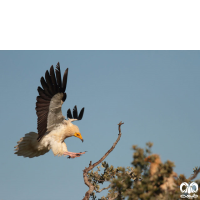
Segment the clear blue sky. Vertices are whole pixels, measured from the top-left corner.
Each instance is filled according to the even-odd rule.
[[[145,148],[145,143],[150,141],[154,143],[153,153],[160,154],[162,161],[170,160],[175,162],[175,170],[178,174],[182,173],[189,177],[193,168],[200,165],[199,143],[200,139],[200,51],[0,51],[0,59],[1,67],[0,80],[1,96],[0,100],[1,110],[0,119],[1,123],[0,158],[0,200],[55,200],[68,199],[72,200],[81,199],[89,187],[84,185],[82,170],[87,167],[90,161],[95,162],[100,159],[115,141],[118,135],[117,125],[122,119],[123,123],[121,139],[112,153],[107,157],[106,161],[115,166],[130,166],[132,161],[132,145],[137,145]],[[37,132],[37,119],[35,109],[35,105],[37,93],[37,88],[40,84],[40,79],[51,66],[56,65],[59,60],[62,74],[68,66],[69,70],[67,89],[67,99],[63,105],[62,111],[65,116],[68,108],[73,108],[76,104],[79,110],[85,106],[85,112],[82,120],[75,123],[79,128],[84,139],[84,143],[75,137],[65,140],[70,152],[89,151],[84,155],[73,160],[66,157],[55,157],[51,151],[43,156],[31,159],[20,157],[14,154],[14,147],[19,139],[26,133],[33,131]]]

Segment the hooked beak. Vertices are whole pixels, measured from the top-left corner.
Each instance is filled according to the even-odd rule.
[[[81,134],[79,133],[75,133],[74,136],[78,138],[83,142],[84,141]]]

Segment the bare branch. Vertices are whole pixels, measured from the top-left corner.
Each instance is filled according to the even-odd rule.
[[[118,124],[118,128],[119,132],[118,137],[114,144],[113,145],[106,153],[101,159],[92,165],[92,162],[90,161],[89,167],[84,169],[83,172],[83,176],[85,184],[89,187],[89,189],[85,194],[85,198],[84,196],[83,200],[89,200],[90,196],[90,194],[94,191],[95,187],[91,184],[93,183],[90,183],[87,177],[87,173],[103,161],[113,150],[120,139],[121,135],[121,125],[125,123],[122,123],[122,121]]]

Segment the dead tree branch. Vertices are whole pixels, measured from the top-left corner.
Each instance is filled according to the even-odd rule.
[[[94,190],[95,189],[93,185],[91,185],[93,184],[89,182],[87,175],[87,173],[103,161],[113,150],[117,144],[120,139],[121,135],[121,125],[125,123],[120,122],[118,125],[118,128],[119,132],[118,137],[114,144],[113,145],[105,154],[101,159],[92,165],[92,161],[90,161],[89,167],[84,169],[83,172],[83,176],[85,184],[89,187],[89,189],[85,194],[85,198],[84,196],[83,200],[89,200],[90,196],[90,195]]]

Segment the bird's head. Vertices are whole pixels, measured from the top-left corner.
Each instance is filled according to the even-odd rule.
[[[74,136],[78,138],[83,142],[83,139],[78,127],[79,126],[77,126],[73,124],[72,129],[73,133],[73,137]]]
[[[69,132],[69,137],[74,136],[78,138],[83,142],[83,139],[78,127],[78,126],[75,125],[71,122],[78,120],[76,119],[69,119],[65,122],[67,122],[68,128],[67,128]]]

